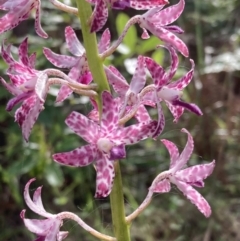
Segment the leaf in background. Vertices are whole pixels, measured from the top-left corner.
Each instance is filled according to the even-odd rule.
[[[135,52],[135,48],[137,41],[138,38],[137,35],[136,27],[134,26],[132,26],[128,31],[126,35],[123,40],[123,43],[127,46],[128,46],[131,52]],[[125,26],[125,25],[129,19],[129,18],[126,14],[122,13],[121,13],[117,16],[116,23],[117,31],[119,36],[120,36]]]
[[[59,165],[53,162],[46,167],[48,168],[45,168],[45,172],[44,175],[50,185],[56,187],[62,186],[63,184],[64,179],[62,171]]]
[[[153,60],[155,60],[158,64],[163,65],[164,57],[164,50],[160,48],[158,49],[157,50],[153,52],[152,56],[151,56]]]
[[[152,35],[149,39],[145,40],[141,40],[140,44],[138,45],[136,50],[138,54],[144,54],[155,49],[157,45],[162,44],[162,40],[161,42],[157,37],[153,36]]]

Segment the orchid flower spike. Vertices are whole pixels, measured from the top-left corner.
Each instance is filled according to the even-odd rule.
[[[143,33],[142,38],[149,38],[147,31],[148,30],[154,35],[169,45],[173,46],[176,49],[183,55],[188,58],[189,54],[188,49],[184,42],[175,35],[174,33],[183,33],[183,30],[177,26],[167,26],[179,18],[184,9],[185,4],[185,0],[180,0],[178,4],[169,7],[162,10],[163,6],[159,6],[155,8],[152,8],[147,12],[140,17],[139,22],[140,26],[143,30]]]
[[[32,9],[36,9],[35,26],[36,33],[41,37],[45,38],[49,37],[48,36],[44,30],[42,29],[40,21],[41,15],[41,1],[39,0],[1,0],[0,3],[0,9],[9,12],[3,16],[0,20],[0,34],[14,28],[21,22],[29,18],[30,13]]]
[[[195,205],[196,205],[200,212],[204,214],[207,217],[209,217],[211,213],[211,209],[207,201],[203,198],[201,194],[196,191],[192,186],[199,187],[204,187],[204,180],[212,173],[215,166],[215,162],[214,159],[211,163],[205,164],[197,165],[190,167],[184,168],[188,161],[193,151],[194,145],[193,139],[190,133],[185,129],[181,130],[188,135],[188,140],[186,145],[184,149],[180,155],[178,149],[175,144],[165,139],[161,140],[168,150],[171,159],[170,166],[168,173],[170,173],[165,179],[158,181],[157,177],[150,188],[152,192],[160,193],[169,192],[171,188],[170,183],[175,184],[180,191]]]
[[[37,119],[39,114],[44,108],[44,104],[48,88],[47,82],[48,78],[47,74],[43,71],[38,71],[34,69],[36,56],[35,53],[29,56],[28,55],[28,40],[27,38],[19,45],[19,61],[14,60],[11,54],[10,49],[10,45],[5,48],[3,43],[1,50],[1,54],[4,60],[9,66],[7,73],[10,78],[11,83],[6,83],[4,79],[0,76],[0,81],[3,85],[9,92],[15,96],[7,104],[6,110],[10,111],[18,104],[22,102],[22,105],[16,110],[15,115],[15,120],[19,125],[22,129],[22,135],[27,142],[32,128]]]
[[[38,187],[35,191],[32,200],[29,193],[29,187],[32,182],[36,180],[34,178],[30,180],[29,180],[25,187],[24,192],[24,199],[28,207],[34,212],[45,218],[46,219],[29,219],[25,218],[25,214],[26,210],[22,210],[20,216],[23,220],[25,225],[29,231],[37,235],[37,239],[34,240],[37,241],[61,241],[67,237],[68,233],[68,232],[64,231],[60,231],[60,227],[62,226],[62,221],[59,217],[58,215],[55,215],[47,212],[44,208],[42,203],[41,194],[42,187]]]
[[[95,161],[96,171],[97,171],[96,190],[95,197],[107,197],[111,191],[113,180],[115,175],[114,170],[114,160],[126,158],[125,145],[136,143],[151,136],[154,132],[156,128],[157,122],[153,121],[135,124],[127,127],[119,126],[119,102],[112,97],[110,93],[105,91],[102,95],[103,103],[102,117],[99,124],[89,119],[85,116],[76,112],[72,112],[66,120],[66,124],[77,134],[90,144],[88,144],[69,152],[53,154],[53,158],[55,161],[64,165],[79,167],[87,166]]]

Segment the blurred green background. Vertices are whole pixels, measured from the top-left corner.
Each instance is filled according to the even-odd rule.
[[[240,233],[240,97],[240,0],[186,0],[186,9],[177,24],[186,31],[181,37],[189,46],[190,56],[196,62],[195,75],[191,83],[184,91],[183,99],[198,104],[205,116],[199,117],[186,111],[177,124],[173,124],[173,118],[165,107],[166,126],[163,133],[157,141],[148,140],[127,148],[127,159],[121,161],[127,214],[135,210],[147,194],[147,190],[155,176],[162,171],[167,169],[169,164],[169,155],[159,139],[164,138],[171,140],[182,150],[188,137],[179,130],[184,127],[190,131],[195,141],[195,149],[188,165],[206,163],[216,159],[216,167],[213,174],[205,181],[205,188],[198,191],[209,201],[212,208],[212,215],[208,220],[174,186],[169,194],[155,195],[152,204],[133,223],[131,229],[133,241],[151,241],[155,240],[170,241],[240,241]],[[26,206],[23,200],[23,187],[32,176],[38,179],[31,185],[31,193],[39,186],[43,185],[42,195],[44,206],[49,212],[56,213],[63,211],[71,211],[77,214],[96,229],[107,234],[112,234],[111,216],[109,199],[94,199],[95,185],[95,171],[93,167],[75,168],[61,166],[51,160],[52,153],[71,150],[85,143],[67,129],[64,120],[72,110],[87,114],[92,108],[87,98],[76,95],[71,97],[62,104],[55,104],[55,100],[57,88],[52,88],[45,104],[45,108],[34,127],[28,144],[23,141],[20,129],[14,121],[14,112],[9,113],[5,111],[6,102],[12,97],[2,86],[0,92],[0,162],[0,241],[26,241],[34,240],[34,236],[25,228],[19,214]],[[75,29],[80,40],[82,39],[79,23],[75,17],[57,10],[47,1],[42,1],[42,24],[49,37],[46,41],[35,35],[33,18],[23,22],[12,31],[1,35],[1,40],[6,39],[8,43],[13,43],[12,52],[17,54],[17,47],[25,37],[29,37],[29,53],[37,52],[37,69],[41,70],[52,66],[43,56],[42,47],[48,47],[56,52],[70,55],[66,48],[64,34],[64,28],[69,25]],[[162,43],[154,37],[147,40],[140,40],[141,31],[138,26],[133,26],[129,31],[121,46],[115,54],[106,60],[106,64],[114,64],[129,81],[139,54],[152,57],[167,69],[170,65],[169,54],[166,50],[156,50],[155,46]],[[139,12],[132,10],[112,11],[106,26],[111,30],[112,40],[116,40],[129,16],[133,16]],[[80,240],[85,241],[97,240],[71,221],[66,221],[62,229],[69,231],[68,241]],[[188,60],[179,55],[180,63],[178,71],[173,79],[178,79],[191,68]],[[7,80],[5,63],[0,58],[0,75]],[[26,214],[28,218],[39,218],[29,209]],[[158,116],[155,109],[149,110],[153,118]],[[71,4],[71,0],[64,3]]]

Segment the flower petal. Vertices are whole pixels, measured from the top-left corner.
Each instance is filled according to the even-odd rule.
[[[211,215],[211,209],[208,203],[199,192],[198,192],[189,185],[181,181],[177,180],[176,179],[173,183],[177,186],[180,191],[182,191],[185,196],[195,205],[196,205],[200,212],[204,214],[207,218],[208,217]]]
[[[188,49],[186,45],[182,40],[172,33],[166,29],[162,28],[164,27],[157,26],[153,23],[145,19],[146,25],[143,26],[148,29],[153,34],[160,39],[167,43],[171,45],[180,52],[183,56],[188,57],[189,55]]]
[[[140,105],[138,108],[138,109],[135,115],[134,116],[137,120],[137,121],[141,123],[142,122],[149,122],[151,121],[151,117],[150,117],[148,112],[144,105]]]
[[[84,52],[85,54],[85,50],[84,48],[78,39],[73,29],[69,26],[65,28],[65,36],[67,45],[70,52],[74,55],[79,57],[83,55]]]
[[[177,160],[179,156],[179,152],[177,146],[172,142],[168,140],[164,139],[163,139],[160,141],[164,144],[168,151],[170,155],[170,161],[171,159],[170,165],[170,169],[175,166]]]
[[[135,70],[135,72],[132,78],[129,88],[130,91],[136,94],[137,94],[141,91],[144,86],[146,82],[145,64],[144,58],[143,56],[139,56],[137,62],[137,66]]]
[[[33,203],[37,205],[35,206],[38,206],[39,210],[43,210],[41,211],[46,212],[45,208],[43,206],[41,197],[41,193],[42,187],[38,187],[34,193],[33,198]]]
[[[97,151],[96,145],[87,145],[80,147],[73,150],[69,152],[57,153],[52,156],[54,160],[55,161],[63,165],[71,166],[80,167],[86,166],[90,164],[96,159]]]
[[[165,70],[158,64],[152,59],[148,57],[143,58],[145,59],[146,66],[150,73],[154,82],[154,83],[158,89],[159,90],[165,85],[167,84],[167,80],[164,78],[163,78],[165,74]]]
[[[185,168],[187,169],[181,170],[176,172],[175,177],[179,180],[188,183],[193,183],[201,181],[205,179],[210,175],[211,175],[215,166],[215,161],[211,161],[213,162],[207,164],[197,165],[191,167]]]
[[[79,61],[78,58],[73,57],[64,55],[57,54],[53,52],[48,48],[44,47],[43,50],[43,52],[46,58],[54,65],[60,68],[71,68],[76,65],[77,65],[78,61]]]
[[[126,127],[120,129],[114,133],[114,143],[125,144],[134,144],[140,141],[153,136],[153,135],[156,131],[156,130],[158,123],[157,121],[153,121],[149,122],[141,123],[136,124]]]
[[[54,225],[55,227],[55,222],[57,221],[58,223],[56,224],[59,224],[58,229],[59,231],[59,228],[61,221],[56,219],[45,219],[41,220],[35,219],[23,219],[24,223],[28,230],[38,235],[42,236],[46,236],[51,230]],[[57,239],[53,240],[56,241],[56,240]]]
[[[170,191],[171,190],[171,186],[169,180],[165,179],[161,181],[160,181],[153,187],[152,191],[156,193],[166,193]]]
[[[9,100],[7,104],[6,109],[7,111],[11,111],[16,105],[30,97],[33,93],[32,91],[28,92],[24,92],[20,94],[19,94],[15,97]]]
[[[43,104],[35,94],[34,94],[23,102],[22,106],[16,111],[15,116],[15,121],[17,121],[19,125],[22,129],[22,133],[25,140],[27,142],[32,128],[39,114],[43,109]]]
[[[143,0],[145,1],[141,0],[132,0],[128,1],[128,0],[127,1],[125,0],[125,2],[129,2],[129,7],[130,7],[137,10],[145,10],[153,8],[158,7],[161,5],[163,5],[163,6],[169,3],[167,0]]]
[[[36,32],[40,37],[44,38],[48,38],[48,36],[46,32],[42,29],[40,21],[41,13],[41,1],[39,0],[34,1],[38,4],[34,4],[36,5],[36,9],[35,24],[35,28]]]
[[[178,80],[173,82],[168,85],[170,88],[174,88],[178,90],[181,90],[185,88],[191,81],[193,77],[195,64],[194,63],[194,62],[191,58],[190,60],[192,67],[190,71],[186,73],[187,74],[183,76],[183,77]]]
[[[100,30],[105,24],[107,20],[108,16],[108,9],[105,0],[98,0],[95,6],[92,16],[93,20],[92,18],[91,28],[91,32],[96,32]]]
[[[115,67],[111,66],[107,67],[105,67],[105,71],[107,78],[109,82],[113,87],[113,88],[118,95],[122,98],[126,95],[125,94],[129,88],[129,85],[125,79],[118,71]]]
[[[96,170],[97,174],[96,179],[96,187],[95,198],[107,197],[110,194],[112,187],[115,174],[114,171],[114,162],[108,160],[106,156],[102,155],[96,162]]]
[[[105,91],[104,91],[102,95],[103,106],[101,122],[101,131],[105,132],[106,133],[111,133],[114,129],[118,128],[119,114],[119,105],[117,100],[115,98],[114,100],[112,96],[109,92]]]
[[[167,75],[166,78],[169,84],[170,80],[171,81],[177,70],[179,62],[178,56],[174,48],[170,46],[169,47],[165,47],[169,50],[171,58],[171,66],[170,71]]]
[[[98,44],[98,50],[100,54],[107,50],[108,49],[110,45],[110,41],[111,37],[109,29],[107,27],[103,33],[100,40]]]
[[[99,127],[97,124],[90,120],[85,116],[81,114],[74,111],[66,118],[65,122],[69,127],[71,129],[78,135],[83,138],[83,139],[89,143],[95,143],[98,138],[99,134]]]
[[[6,83],[4,79],[0,76],[0,81],[2,84],[11,94],[15,95],[19,95],[23,92],[20,90],[16,87],[11,84]]]
[[[200,116],[204,114],[202,112],[201,110],[196,104],[192,103],[188,103],[183,101],[179,99],[176,99],[171,102],[172,104],[172,105],[184,107],[186,109]]]
[[[187,163],[189,159],[192,154],[194,146],[194,142],[192,137],[190,133],[185,129],[184,128],[180,131],[187,133],[188,135],[188,140],[186,144],[184,149],[180,155],[178,159],[175,163],[175,165],[171,168],[174,168],[175,171],[177,171],[181,169],[182,169],[183,166]]]
[[[25,202],[30,209],[34,212],[40,215],[41,216],[48,218],[51,218],[55,216],[55,215],[49,213],[44,210],[31,200],[30,194],[29,193],[29,189],[30,185],[34,180],[35,182],[35,178],[32,179],[31,178],[25,186],[24,193],[24,198]]]
[[[28,54],[28,38],[25,38],[23,42],[19,45],[18,51],[19,53],[19,58],[22,64],[27,66],[30,67],[29,59]]]
[[[168,25],[177,20],[180,16],[184,9],[185,3],[185,1],[184,0],[180,0],[178,4],[173,5],[162,10],[152,16],[151,21],[158,25],[163,26]]]
[[[184,108],[180,106],[175,106],[173,105],[169,102],[165,100],[165,102],[167,106],[172,114],[174,118],[173,122],[177,123],[179,119],[183,113],[184,112]]]

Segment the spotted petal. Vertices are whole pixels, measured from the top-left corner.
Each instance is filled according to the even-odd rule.
[[[147,25],[147,29],[152,32],[155,36],[167,43],[171,45],[186,57],[190,56],[189,55],[188,49],[184,42],[179,38],[171,32],[166,29],[165,29],[162,27],[158,27],[153,23],[147,20],[145,20]]]
[[[89,143],[95,143],[96,139],[97,140],[99,133],[99,127],[97,124],[90,120],[85,116],[81,114],[74,111],[67,117],[67,118],[65,122],[69,127],[71,129],[78,135],[83,138],[83,139]]]
[[[156,193],[166,193],[170,191],[171,190],[171,186],[169,180],[165,179],[157,183],[154,187],[152,191]]]
[[[211,215],[211,209],[208,203],[203,197],[202,195],[195,190],[192,186],[185,183],[181,181],[177,180],[174,183],[178,188],[181,192],[182,191],[185,196],[195,205],[196,205],[200,212],[204,214],[207,218],[208,217]]]
[[[98,0],[95,6],[92,16],[93,19],[91,25],[91,32],[96,32],[100,30],[105,24],[107,20],[108,16],[108,9],[105,0]]]
[[[57,54],[53,52],[48,48],[44,47],[43,52],[46,58],[54,65],[60,68],[71,68],[76,65],[79,60],[77,60],[79,59],[74,57],[63,55]]]
[[[114,162],[111,161],[106,158],[105,156],[101,155],[99,159],[97,160],[96,165],[97,176],[96,179],[96,187],[95,198],[99,198],[108,196],[110,194],[112,187],[115,174],[114,171]]]
[[[111,37],[109,29],[107,27],[103,33],[100,40],[98,44],[98,50],[100,54],[107,50],[108,49],[110,45],[110,41]]]
[[[175,177],[179,180],[188,183],[193,183],[201,181],[205,179],[210,175],[211,175],[215,166],[215,161],[212,162],[207,164],[197,165],[190,167],[180,171],[176,172]]]
[[[111,132],[118,127],[119,116],[119,105],[117,100],[113,99],[113,98],[109,92],[105,91],[104,91],[102,95],[103,103],[103,108],[101,122],[101,131],[104,131],[105,133],[109,133]]]
[[[164,144],[168,151],[170,155],[170,161],[171,159],[170,165],[170,169],[176,165],[176,161],[177,161],[179,156],[179,152],[177,146],[172,142],[168,140],[164,139],[161,140],[163,144]]]
[[[115,142],[121,144],[134,144],[138,142],[147,138],[152,137],[156,130],[158,124],[157,121],[152,121],[148,123],[140,123],[136,124],[126,127],[119,129],[117,133],[116,131],[115,138]]]
[[[154,83],[157,87],[159,89],[161,89],[166,83],[167,85],[167,80],[164,78],[163,78],[165,74],[165,70],[158,64],[152,59],[148,57],[145,57],[145,60],[146,66],[150,73],[153,79]]]
[[[187,163],[189,159],[192,154],[194,146],[194,142],[192,137],[190,133],[185,129],[184,128],[180,131],[187,133],[188,135],[188,140],[184,149],[180,155],[177,162],[176,162],[174,166],[173,165],[174,170],[179,170]]]
[[[170,24],[177,20],[179,18],[183,11],[185,6],[185,2],[184,0],[180,0],[178,4],[173,5],[162,10],[152,16],[151,21],[158,25],[163,26],[169,25]]]
[[[53,155],[53,160],[63,165],[71,166],[80,167],[86,166],[90,164],[95,160],[96,160],[97,154],[97,150],[96,145],[91,145],[86,145],[82,147],[78,148],[75,149],[69,152],[57,153]]]
[[[125,94],[129,88],[129,86],[127,82],[124,77],[120,74],[116,68],[112,66],[108,66],[110,67],[105,67],[105,72],[107,76],[107,78],[109,82],[113,87],[116,92],[119,96],[119,97],[123,98],[125,95]]]
[[[22,133],[25,140],[28,141],[29,136],[32,128],[39,114],[43,108],[43,104],[37,96],[38,95],[34,94],[23,102],[22,106],[15,112],[15,121],[17,121],[19,125],[22,129]]]
[[[82,45],[78,39],[73,29],[69,26],[65,28],[65,36],[67,45],[70,52],[74,55],[79,57],[82,56],[85,51],[84,47]]]
[[[191,58],[190,60],[192,67],[190,71],[185,74],[187,75],[185,75],[178,80],[171,83],[169,85],[170,88],[174,88],[178,90],[181,90],[185,88],[191,81],[193,77],[194,73],[194,69],[195,65],[193,60]]]

